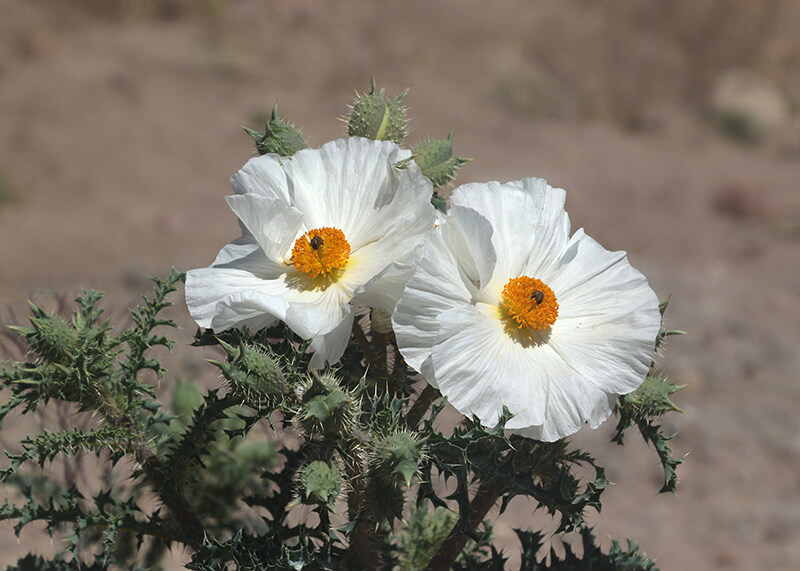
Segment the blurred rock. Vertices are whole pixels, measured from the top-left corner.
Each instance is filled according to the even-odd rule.
[[[736,69],[721,74],[716,81],[711,94],[711,107],[720,128],[730,136],[750,142],[770,133],[782,125],[788,120],[790,113],[789,105],[783,93],[769,80],[750,70],[744,69]]]

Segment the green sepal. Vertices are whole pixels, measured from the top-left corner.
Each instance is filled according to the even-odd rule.
[[[431,203],[436,209],[445,214],[447,213],[447,201],[443,198],[434,193],[431,199]]]

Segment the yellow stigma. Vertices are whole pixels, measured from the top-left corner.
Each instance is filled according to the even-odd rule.
[[[502,305],[509,315],[518,325],[519,329],[545,330],[552,326],[557,319],[559,306],[555,295],[551,288],[541,280],[534,278],[523,276],[508,281],[502,292]]]
[[[320,276],[329,276],[335,271],[344,268],[349,260],[350,252],[350,246],[341,230],[329,226],[311,230],[296,240],[293,248],[290,262],[296,269],[312,278]]]

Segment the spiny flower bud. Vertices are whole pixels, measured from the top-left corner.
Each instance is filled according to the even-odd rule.
[[[422,444],[410,433],[401,431],[390,435],[379,441],[375,448],[374,455],[370,463],[370,467],[372,476],[398,485],[402,483],[409,487],[414,476],[417,472],[419,463],[423,455]]]
[[[422,456],[422,447],[412,434],[401,431],[382,438],[374,446],[368,466],[368,482],[365,490],[371,510],[378,521],[390,521],[394,518],[402,518],[404,501],[403,486],[409,486],[418,469],[419,462]]]
[[[670,400],[670,395],[682,389],[686,385],[675,385],[671,383],[664,377],[655,375],[648,375],[642,385],[633,392],[619,398],[620,406],[626,407],[633,418],[649,419],[658,417],[667,412],[673,411],[684,413],[681,409]]]
[[[440,187],[450,182],[454,177],[458,169],[471,160],[454,156],[452,146],[453,132],[452,130],[446,140],[432,140],[420,143],[413,148],[413,158],[425,176],[430,179],[435,187]]]
[[[63,364],[67,364],[77,350],[78,342],[78,335],[76,330],[58,316],[48,314],[45,310],[29,301],[29,305],[34,316],[30,318],[32,327],[18,327],[14,326],[10,328],[25,337],[31,348],[44,360]]]
[[[231,389],[240,395],[247,404],[257,407],[261,406],[265,400],[281,393],[285,386],[285,378],[279,362],[272,356],[255,346],[245,344],[235,347],[221,340],[220,344],[228,355],[228,362],[209,361],[220,369],[225,377],[230,383]]]
[[[323,504],[332,508],[334,502],[338,496],[341,488],[342,482],[341,474],[338,468],[335,464],[331,464],[321,461],[311,461],[303,470],[300,477],[300,481],[302,488],[303,500],[307,502],[314,503]]]
[[[424,506],[412,508],[406,523],[407,535],[401,542],[401,569],[425,569],[444,541],[458,520],[458,516],[446,508],[438,507],[433,511],[428,511]]]
[[[290,123],[279,118],[276,105],[273,109],[271,117],[266,123],[264,131],[258,131],[243,127],[245,131],[254,139],[257,151],[261,155],[272,153],[282,156],[290,156],[307,146],[301,132]]]
[[[355,99],[348,121],[348,135],[353,136],[360,136],[375,140],[388,140],[399,144],[402,140],[406,133],[406,125],[405,108],[402,104],[402,100],[409,90],[407,89],[391,100],[386,98],[384,88],[377,92],[374,78],[372,78],[370,92],[359,96]]]
[[[359,408],[356,399],[348,392],[340,388],[338,380],[332,375],[325,374],[320,376],[314,376],[309,384],[303,392],[302,401],[301,425],[311,434],[339,435],[347,435],[355,425]]]

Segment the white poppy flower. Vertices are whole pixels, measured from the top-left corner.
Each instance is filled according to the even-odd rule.
[[[587,421],[594,429],[610,415],[618,395],[630,393],[643,382],[652,361],[660,319],[657,298],[644,276],[630,265],[624,252],[609,252],[580,230],[570,237],[570,221],[564,209],[565,193],[536,178],[509,183],[465,184],[453,192],[448,220],[425,241],[424,253],[393,314],[394,329],[402,356],[462,413],[477,415],[485,426],[495,426],[505,405],[514,416],[505,426],[514,433],[551,442],[574,433]]]
[[[338,361],[346,347],[354,320],[350,300],[362,298],[390,312],[412,271],[401,272],[393,265],[409,266],[426,234],[434,227],[434,210],[430,203],[433,187],[412,161],[394,166],[411,154],[392,143],[353,137],[332,141],[317,149],[301,150],[288,159],[269,154],[251,159],[230,181],[236,194],[225,198],[239,220],[244,235],[224,247],[211,267],[188,271],[186,283],[186,300],[191,314],[200,326],[218,331],[243,326],[256,330],[279,318],[298,334],[312,342],[315,353],[310,365],[315,368]]]

